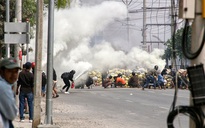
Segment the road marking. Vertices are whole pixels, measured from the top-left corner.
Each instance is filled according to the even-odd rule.
[[[153,106],[153,104],[144,103],[140,103],[140,104],[149,106]]]
[[[130,102],[130,103],[134,101],[129,100],[125,100],[126,102]]]
[[[158,107],[166,110],[168,110],[170,109],[166,107],[162,107],[160,106]]]

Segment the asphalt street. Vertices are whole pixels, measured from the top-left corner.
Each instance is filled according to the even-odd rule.
[[[59,120],[53,120],[58,125],[63,126],[62,122],[66,124],[73,128],[77,127],[88,128],[94,127],[97,128],[163,128],[167,127],[166,121],[172,101],[173,101],[174,89],[159,90],[149,89],[142,90],[138,88],[111,88],[105,89],[101,87],[95,87],[92,89],[71,89],[69,94],[60,93],[60,97],[53,100],[55,103],[62,104],[62,106],[68,106],[68,108],[64,110],[56,106],[53,107],[53,112],[54,118],[60,116],[67,121]],[[177,105],[189,105],[189,98],[190,92],[187,90],[179,90],[178,92]],[[189,121],[187,116],[178,115],[174,122],[175,127],[188,127]]]

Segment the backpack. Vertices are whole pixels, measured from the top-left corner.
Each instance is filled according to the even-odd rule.
[[[69,78],[70,74],[69,72],[64,72],[61,76],[62,79]]]
[[[47,78],[45,72],[42,72],[42,86],[45,86],[47,83]]]

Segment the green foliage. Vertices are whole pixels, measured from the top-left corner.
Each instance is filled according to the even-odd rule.
[[[6,0],[0,0],[0,58],[4,55],[6,50],[5,51],[6,47],[3,43],[4,43],[4,22],[6,22]],[[15,17],[15,0],[10,0],[10,9],[9,14],[10,16],[9,21],[12,21]],[[13,54],[13,45],[10,45],[11,53],[12,56]]]
[[[57,0],[57,7],[58,9],[62,8],[66,8],[66,7],[70,6],[70,0]]]
[[[63,8],[69,7],[70,5],[70,0],[54,0],[55,7],[58,9]],[[49,0],[44,0],[44,4],[47,5],[49,4]]]
[[[182,28],[178,30],[177,31],[174,36],[175,40],[175,46],[176,56],[180,58],[180,59],[184,58],[182,51],[182,36],[184,28]],[[173,42],[172,39],[170,39],[166,42],[167,48],[165,51],[165,55],[164,53],[163,58],[164,59],[166,58],[170,60],[172,55],[173,48],[173,44],[172,46]],[[189,30],[188,34],[189,33],[188,37],[187,42],[190,47],[191,43],[191,29],[189,29]]]
[[[22,0],[22,22],[25,22],[29,21],[32,28],[36,23],[36,22],[37,2],[36,4],[37,0]],[[4,36],[4,23],[6,20],[6,0],[0,0],[0,33],[0,57],[5,54]],[[10,4],[10,22],[13,22],[13,20],[15,17],[16,0],[9,0]],[[58,9],[63,8],[65,8],[69,6],[70,4],[70,0],[55,0],[55,5]],[[49,0],[44,0],[44,5],[49,4]],[[13,48],[11,48],[11,54],[13,54]],[[13,47],[13,45],[10,45],[10,47]]]
[[[37,6],[35,0],[23,0],[22,7],[22,15],[23,13],[22,17],[22,21],[25,22],[28,20],[29,21],[31,26],[35,25],[36,23],[36,18]]]
[[[31,26],[35,25],[36,11],[36,5],[37,7],[35,0],[22,0],[22,22],[26,22],[27,20],[29,21]],[[1,11],[0,16],[0,57],[5,54],[4,36],[4,23],[6,20],[6,0],[0,0],[0,13]],[[9,0],[10,8],[9,12],[10,16],[8,17],[10,17],[9,21],[12,22],[14,21],[15,16],[16,0]],[[11,55],[15,54],[14,53],[14,49],[12,43],[10,46],[11,51],[10,52]]]

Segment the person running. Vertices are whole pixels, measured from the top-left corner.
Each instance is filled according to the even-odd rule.
[[[18,109],[16,105],[16,103],[12,89],[13,84],[17,81],[19,69],[21,69],[18,65],[16,60],[12,58],[6,58],[8,59],[3,59],[0,63],[0,90],[1,94],[0,99],[0,116],[2,119],[2,123],[4,124],[0,124],[0,127],[5,128],[10,128],[14,127],[12,123],[12,122],[15,118],[17,115]]]
[[[63,78],[64,84],[65,84],[61,90],[61,92],[63,92],[66,94],[69,94],[69,91],[68,91],[70,87],[71,83],[70,85],[70,80],[73,84],[74,82],[73,77],[75,73],[75,70],[71,70],[70,72],[64,72],[61,76],[62,80]],[[66,91],[64,92],[64,90],[66,87]]]

